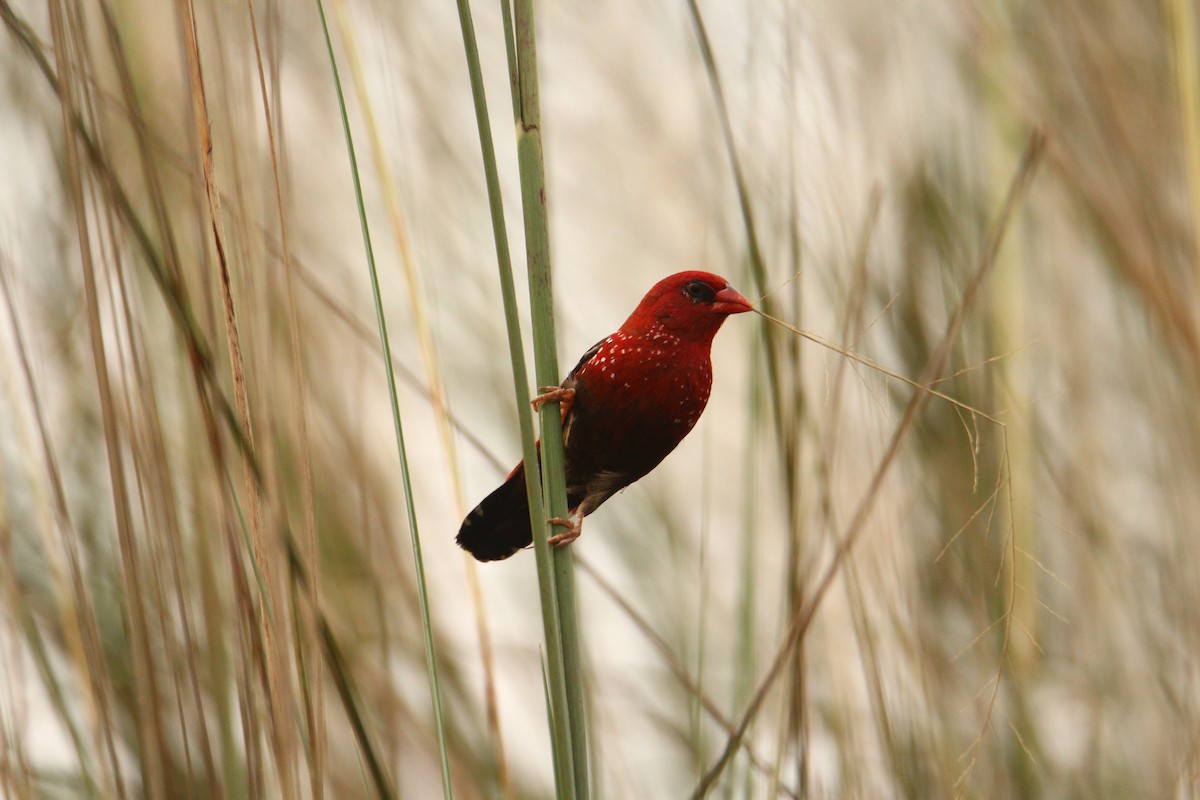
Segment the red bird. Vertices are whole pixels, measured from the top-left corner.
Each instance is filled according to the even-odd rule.
[[[560,386],[534,398],[534,407],[555,399],[561,402],[569,520],[550,519],[568,529],[550,540],[553,544],[566,544],[579,536],[583,519],[614,494],[649,473],[681,442],[697,421],[708,401],[711,385],[711,342],[728,315],[750,311],[751,304],[722,277],[706,272],[689,271],[668,276],[650,290],[620,329],[588,350]],[[455,541],[481,562],[504,559],[532,543],[523,462],[465,518]]]

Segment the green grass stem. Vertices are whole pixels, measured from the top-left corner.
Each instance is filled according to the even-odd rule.
[[[322,0],[316,0],[337,98],[355,192],[380,337],[380,344],[384,363],[405,500],[405,506],[412,549],[424,646],[441,772],[443,796],[448,800],[453,797],[440,685],[423,559],[414,503],[410,470],[406,450],[387,326],[355,150],[335,54]]]
[[[565,710],[568,704],[559,619],[560,611],[554,570],[548,554],[544,521],[548,515],[543,504],[541,472],[532,417],[527,411],[531,400],[510,251],[505,224],[501,191],[473,22],[467,0],[458,0],[458,9],[471,86],[491,214],[518,414],[526,479],[526,490],[535,547],[547,661],[550,730],[556,787],[559,798],[574,797],[571,749],[571,732]]]
[[[520,117],[517,132],[534,344],[536,375],[539,387],[553,386],[560,381],[554,325],[552,280],[537,65],[534,11],[532,0],[517,0],[514,7]],[[535,553],[540,566],[552,558],[564,674],[550,676],[555,695],[566,693],[566,703],[555,718],[566,716],[570,735],[570,762],[574,788],[573,797],[584,800],[590,796],[589,785],[583,667],[579,633],[572,554],[566,547],[551,551],[546,541],[552,530],[546,522],[534,526]],[[565,518],[568,514],[562,444],[561,412],[558,403],[547,403],[540,410],[544,499],[549,517]]]

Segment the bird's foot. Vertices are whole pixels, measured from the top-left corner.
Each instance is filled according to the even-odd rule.
[[[576,391],[572,388],[565,388],[561,386],[553,386],[549,387],[539,387],[540,394],[535,397],[530,401],[535,411],[540,411],[541,406],[553,402],[559,402],[565,415],[566,411],[569,407],[575,396]]]
[[[548,519],[547,523],[565,527],[567,531],[549,537],[547,541],[551,546],[558,547],[568,544],[579,538],[581,534],[582,521],[583,515],[580,511],[576,510],[566,519],[558,517]]]

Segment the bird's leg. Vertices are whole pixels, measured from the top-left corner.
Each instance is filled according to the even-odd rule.
[[[581,535],[581,530],[583,514],[581,509],[577,508],[566,519],[558,517],[551,518],[546,521],[551,524],[563,526],[567,528],[565,532],[549,537],[547,541],[551,545],[556,547],[571,543]]]
[[[576,393],[575,389],[559,386],[539,387],[539,394],[530,401],[535,411],[540,411],[541,406],[551,402],[559,402],[562,415],[565,416],[570,408]]]
[[[540,394],[531,400],[531,404],[536,411],[540,410],[541,406],[550,402],[559,402],[562,416],[564,420],[576,395],[576,389],[559,386],[539,387]],[[548,523],[565,527],[567,531],[548,537],[548,543],[553,546],[561,546],[569,543],[580,537],[583,514],[581,510],[577,508],[571,512],[567,518],[556,517],[548,519]]]

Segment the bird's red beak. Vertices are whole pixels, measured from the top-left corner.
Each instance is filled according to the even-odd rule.
[[[715,294],[713,309],[716,313],[732,314],[748,312],[752,310],[752,305],[738,292],[728,285]]]

